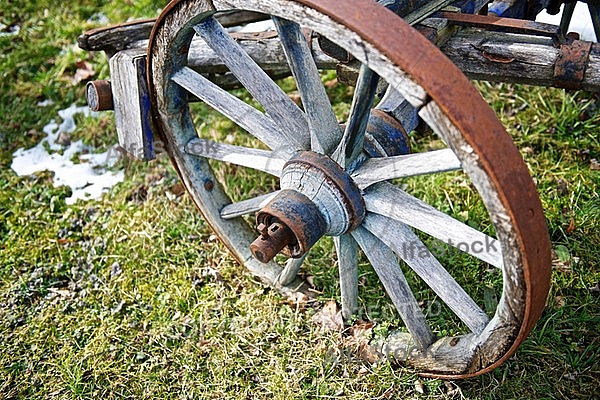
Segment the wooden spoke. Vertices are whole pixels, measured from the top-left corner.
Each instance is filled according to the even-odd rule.
[[[363,226],[383,242],[412,269],[416,272],[467,326],[476,334],[481,333],[489,321],[485,313],[444,268],[432,253],[411,229],[403,223],[377,214],[369,213],[364,221]]]
[[[287,139],[293,142],[298,142],[303,149],[308,149],[310,137],[307,121],[304,114],[279,86],[264,72],[218,22],[214,17],[210,17],[194,26],[194,30],[205,40],[208,45],[223,61],[240,82],[263,107],[268,115],[274,119],[287,134]]]
[[[410,195],[404,191],[388,183],[380,183],[367,189],[364,198],[368,211],[379,214],[385,215],[402,222],[434,237],[445,243],[482,260],[501,269],[503,265],[502,255],[499,241],[453,218],[422,201]]]
[[[332,152],[340,139],[341,133],[339,125],[330,103],[313,58],[312,53],[298,24],[278,17],[273,17],[287,60],[297,85],[308,120],[311,140],[311,149],[322,154],[328,154]]]
[[[560,31],[561,34],[566,35],[568,32],[568,30],[577,2],[574,2],[570,3],[565,3],[563,10],[559,27]]]
[[[302,145],[294,138],[288,136],[273,120],[254,108],[225,91],[198,73],[187,67],[183,67],[173,75],[171,79],[185,89],[230,119],[274,150],[290,154],[295,150],[302,150]]]
[[[363,150],[364,137],[370,113],[375,97],[379,76],[363,64],[361,67],[352,102],[349,119],[341,141],[333,155],[334,160],[344,167],[361,154]]]
[[[292,283],[296,277],[306,257],[306,254],[299,258],[289,258],[287,261],[285,266],[280,274],[278,278],[278,283],[281,285],[286,286]]]
[[[338,261],[338,265],[340,280],[340,284],[342,311],[342,315],[345,321],[349,321],[356,312],[358,308],[358,246],[354,238],[351,235],[345,234],[334,238]]]
[[[222,208],[220,212],[220,217],[226,220],[231,219],[252,213],[259,211],[263,207],[280,192],[276,191],[269,194],[262,195],[251,199],[245,200],[227,205]]]
[[[280,158],[270,151],[225,144],[205,139],[196,138],[192,140],[186,145],[185,150],[187,154],[205,157],[259,170],[279,177],[286,161]]]
[[[351,232],[354,237],[369,260],[399,313],[418,347],[423,350],[430,346],[436,338],[431,331],[423,314],[405,278],[391,249],[375,236],[364,228],[360,227]]]
[[[363,189],[375,183],[391,179],[415,176],[457,170],[461,169],[461,163],[451,149],[444,149],[423,153],[416,153],[391,157],[373,158],[367,160],[356,170],[352,174],[352,178],[359,188]]]
[[[600,7],[598,4],[590,2],[589,4],[588,2],[588,7],[592,21],[595,34],[596,38],[596,41],[600,41]],[[565,6],[568,5],[567,3]]]

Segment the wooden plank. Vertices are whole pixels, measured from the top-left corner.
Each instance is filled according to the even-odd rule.
[[[295,143],[299,143],[303,149],[310,149],[310,134],[305,115],[288,96],[252,59],[218,22],[211,17],[196,25],[194,29],[207,43],[211,48],[222,60],[243,85],[262,106],[270,117],[280,126],[281,130],[287,133],[287,139]]]
[[[437,238],[443,242],[499,268],[503,267],[503,261],[500,243],[495,239],[453,218],[422,201],[410,195],[404,191],[388,183],[379,183],[368,188],[364,196],[365,203],[368,211],[390,217]]]
[[[469,78],[499,82],[520,83],[539,86],[551,86],[555,85],[554,66],[560,52],[553,44],[551,38],[496,32],[490,32],[473,29],[466,29],[460,31],[444,44],[441,49]],[[587,66],[582,86],[582,90],[600,91],[600,48],[599,44],[594,44],[587,62]]]
[[[342,315],[345,321],[349,321],[358,310],[358,245],[353,237],[347,233],[343,235],[334,237],[334,242],[338,260],[338,267],[340,279],[340,286],[342,310]]]
[[[146,72],[146,56],[124,51],[117,54],[109,60],[110,73],[113,79],[111,86],[114,108],[115,125],[120,146],[130,155],[140,160],[148,161],[154,159],[157,151],[161,150],[166,145],[153,136],[154,127],[150,107],[150,95],[148,91]]]
[[[311,139],[311,149],[322,154],[330,154],[339,142],[342,134],[336,117],[334,113],[313,58],[312,53],[298,24],[277,17],[273,17],[274,22],[288,62],[300,93],[304,110],[307,116]]]
[[[298,140],[281,129],[272,119],[220,88],[198,73],[186,66],[172,75],[172,80],[215,109],[220,112],[271,148],[285,154],[290,154],[295,150],[299,150],[304,146]]]
[[[356,170],[351,175],[355,183],[362,189],[376,183],[391,179],[400,178],[452,171],[461,169],[461,163],[451,149],[445,149],[421,153],[414,153],[405,155],[377,158],[371,158],[367,160]]]
[[[435,256],[409,227],[401,222],[377,214],[369,213],[363,222],[363,226],[383,242],[414,271],[422,278],[425,282],[472,331],[477,334],[481,333],[489,321],[487,315],[472,299],[439,262]]]
[[[156,19],[143,19],[115,25],[93,29],[85,32],[76,39],[80,48],[87,51],[104,51],[111,55],[119,51],[131,48],[131,45],[138,43],[149,38],[155,23]],[[267,15],[253,12],[233,10],[235,11],[221,12],[216,15],[217,20],[225,27],[231,27],[246,23],[268,19]]]
[[[362,227],[359,227],[352,232],[352,235],[356,240],[369,260],[395,306],[417,346],[422,350],[426,349],[435,341],[435,336],[431,331],[425,318],[404,276],[392,251],[374,235]]]
[[[269,203],[280,191],[276,191],[274,192],[238,202],[226,205],[220,210],[220,217],[226,220],[236,218],[245,215],[253,213],[258,211]]]
[[[246,32],[242,33],[232,32],[231,36],[254,61],[258,65],[267,72],[272,71],[287,71],[289,76],[291,72],[279,37],[273,32]],[[188,56],[188,66],[193,69],[204,74],[223,74],[227,72],[228,68],[221,58],[210,48],[202,38],[194,37],[190,45]],[[311,52],[313,60],[319,69],[335,69],[338,61],[323,53],[317,40],[311,42]],[[135,47],[128,51],[137,51],[138,56],[146,56],[148,41],[135,42]]]
[[[262,171],[278,177],[280,176],[286,161],[276,155],[271,151],[249,148],[221,143],[205,139],[198,138],[190,141],[185,147],[185,151],[187,154],[205,157],[230,163]]]

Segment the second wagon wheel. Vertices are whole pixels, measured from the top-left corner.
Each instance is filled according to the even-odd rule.
[[[308,250],[323,236],[333,236],[338,258],[343,314],[348,319],[359,304],[358,278],[359,248],[365,254],[407,329],[395,332],[373,346],[420,370],[425,375],[443,377],[469,377],[491,370],[509,357],[526,337],[542,312],[549,287],[550,250],[544,217],[535,187],[520,154],[492,111],[464,75],[430,42],[393,13],[369,0],[268,0],[171,1],[158,20],[150,40],[148,78],[157,124],[170,149],[172,161],[197,206],[220,239],[250,272],[283,291],[293,290],[296,284],[292,282]],[[272,16],[302,100],[302,109],[295,104],[214,18],[216,12],[235,9],[260,12]],[[460,169],[487,210],[495,239],[486,228],[476,229],[427,204],[398,185],[398,178],[441,173]],[[347,122],[343,125],[336,119],[300,26],[323,35],[363,63]],[[455,265],[442,265],[424,245],[428,237],[457,246],[482,269],[500,270],[502,293],[489,316],[458,282]],[[196,34],[207,44],[260,105],[261,110],[226,92],[186,65],[191,42]],[[404,98],[448,147],[433,151],[405,154],[402,131],[381,104],[394,104],[393,99]],[[201,138],[187,100],[198,98],[246,130],[262,147],[234,145]],[[233,202],[228,194],[225,178],[212,169],[208,159],[260,170],[279,178],[279,190]],[[419,277],[462,322],[468,333],[446,335],[444,326],[432,329],[405,277],[409,273]],[[389,94],[373,109],[377,80],[387,81]],[[271,260],[280,251],[290,257],[284,266]],[[407,242],[425,252],[415,256],[404,252]],[[244,217],[257,212],[258,232]],[[380,135],[379,123],[389,135]]]

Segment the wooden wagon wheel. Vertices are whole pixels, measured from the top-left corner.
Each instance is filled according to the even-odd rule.
[[[169,146],[171,159],[191,196],[217,235],[251,273],[285,292],[298,287],[293,280],[307,250],[323,235],[334,236],[338,256],[343,313],[347,318],[357,306],[357,253],[362,248],[410,333],[393,333],[377,348],[419,369],[425,375],[456,378],[472,376],[491,370],[508,358],[525,338],[541,314],[549,288],[550,249],[544,217],[535,187],[520,154],[492,111],[462,73],[424,37],[391,12],[368,0],[213,0],[171,1],[158,20],[150,40],[148,75],[156,121]],[[389,97],[402,96],[447,145],[447,149],[416,154],[387,156],[385,145],[380,158],[368,158],[363,150],[369,135],[365,134],[378,77],[389,83]],[[214,12],[233,9],[261,12],[272,15],[301,95],[303,111],[272,81],[213,18]],[[403,243],[422,243],[415,231],[452,243],[488,243],[488,252],[472,246],[464,251],[503,272],[503,293],[491,319],[434,257],[407,257],[399,249]],[[419,200],[389,181],[394,178],[435,173],[456,169],[463,169],[485,205],[496,233],[496,240]],[[343,130],[337,122],[298,23],[328,38],[363,62],[349,118]],[[213,143],[199,137],[187,103],[191,93],[238,124],[272,150]],[[187,53],[194,35],[199,34],[266,111],[260,111],[221,89],[186,66]],[[281,191],[233,203],[208,164],[209,158],[257,169],[280,177]],[[433,333],[400,268],[398,256],[438,295],[471,331],[467,335],[438,337]],[[261,238],[240,216],[258,211]],[[280,250],[292,257],[283,268],[269,259]]]

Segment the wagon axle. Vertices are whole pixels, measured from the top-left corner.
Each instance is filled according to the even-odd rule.
[[[329,157],[315,152],[301,152],[288,161],[284,167],[281,178],[282,191],[256,214],[257,228],[261,235],[251,244],[251,250],[256,259],[264,263],[269,261],[280,251],[288,257],[301,258],[323,235],[338,236],[351,231],[361,223],[366,213],[364,201],[359,190],[348,173]]]

